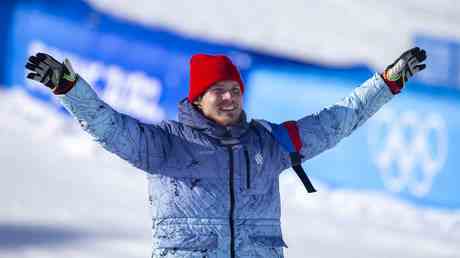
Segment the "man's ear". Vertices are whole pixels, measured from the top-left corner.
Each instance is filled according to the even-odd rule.
[[[196,106],[197,108],[201,109],[201,101],[202,97],[201,96],[199,97],[194,101],[193,102],[192,104]]]
[[[195,102],[194,100],[192,104],[196,107],[200,109],[201,109],[201,102],[197,100],[195,100]]]

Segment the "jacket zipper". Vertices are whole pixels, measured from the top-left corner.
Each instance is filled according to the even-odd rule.
[[[249,153],[247,149],[245,148],[244,147],[244,151],[246,162],[246,171],[247,169],[246,178],[246,183],[247,189],[250,189],[250,174],[251,170],[250,163]]]
[[[234,206],[235,202],[234,189],[234,163],[233,159],[234,159],[233,153],[232,146],[228,146],[229,158],[229,177],[230,199],[230,209],[229,213],[230,235],[230,246],[231,258],[235,258],[235,253],[234,234]]]

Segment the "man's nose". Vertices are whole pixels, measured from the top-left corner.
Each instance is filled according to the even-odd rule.
[[[228,90],[226,91],[222,94],[222,99],[232,99],[232,96],[231,91]]]

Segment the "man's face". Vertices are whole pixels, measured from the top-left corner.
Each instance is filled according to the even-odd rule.
[[[200,100],[194,102],[202,111],[205,116],[210,119],[223,126],[228,126],[236,123],[239,121],[242,111],[242,93],[239,84],[235,81],[227,80],[225,81],[220,81],[209,88],[203,95]]]

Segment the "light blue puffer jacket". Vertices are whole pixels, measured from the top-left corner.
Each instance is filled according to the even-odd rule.
[[[179,121],[165,121],[155,125],[141,123],[133,118],[115,111],[100,99],[81,77],[71,91],[60,97],[64,106],[79,122],[85,131],[92,135],[104,148],[126,160],[136,167],[148,173],[153,226],[153,257],[207,257],[211,258],[256,257],[283,257],[283,249],[286,245],[282,238],[280,223],[280,199],[278,177],[281,172],[290,166],[289,153],[282,149],[266,129],[260,123],[248,123],[245,118],[236,126],[225,128],[205,118],[185,100],[180,103]],[[301,153],[306,160],[334,146],[364,122],[393,96],[379,75],[375,75],[340,102],[297,121],[303,145]]]

